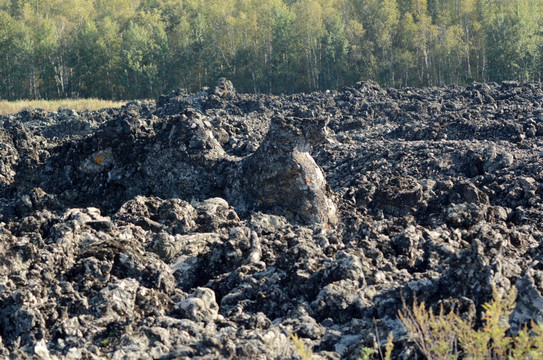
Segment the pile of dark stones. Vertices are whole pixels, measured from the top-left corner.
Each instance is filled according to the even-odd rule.
[[[510,82],[418,89],[384,89],[372,82],[362,82],[342,90],[284,96],[237,93],[229,80],[220,79],[217,85],[192,94],[181,89],[160,97],[156,102],[132,102],[121,108],[90,112],[30,110],[0,117],[0,359],[287,359],[299,357],[290,336],[295,333],[314,354],[314,359],[358,359],[362,349],[382,347],[390,330],[395,336],[394,359],[421,358],[398,317],[403,302],[424,301],[436,308],[453,309],[480,327],[482,305],[491,299],[493,287],[503,294],[516,287],[519,294],[511,319],[512,331],[532,320],[543,322],[543,84]]]

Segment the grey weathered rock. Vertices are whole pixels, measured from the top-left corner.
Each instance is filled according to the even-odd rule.
[[[533,321],[540,323],[543,321],[543,301],[542,290],[543,272],[537,268],[539,264],[535,264],[537,265],[528,269],[522,278],[518,279],[515,284],[518,292],[516,308],[511,316],[510,320],[514,329],[519,330],[521,326]]]
[[[280,116],[274,116],[271,120],[270,127],[266,136],[255,153],[240,163],[239,168],[232,176],[231,181],[234,187],[229,195],[243,208],[270,210],[293,220],[299,220],[306,223],[320,223],[333,225],[337,223],[336,206],[331,199],[324,175],[310,154],[313,146],[323,141],[327,134],[326,127],[328,120],[314,119],[284,118]]]
[[[403,302],[424,301],[435,309],[453,309],[474,324],[480,324],[481,305],[490,300],[493,286],[503,294],[516,285],[519,295],[511,321],[514,331],[530,320],[541,320],[543,216],[543,117],[543,90],[540,83],[477,84],[426,89],[383,89],[373,82],[359,83],[340,91],[282,96],[237,93],[231,83],[223,78],[216,86],[191,94],[182,89],[160,97],[157,102],[131,102],[121,109],[77,113],[63,109],[53,113],[31,110],[0,118],[0,358],[42,359],[176,359],[295,358],[290,334],[297,333],[318,359],[358,359],[361,347],[381,347],[392,329],[398,342],[393,358],[416,359],[418,350],[407,341],[397,314]]]
[[[192,294],[184,300],[174,306],[173,314],[198,322],[213,322],[217,318],[219,307],[216,301],[214,292],[208,288],[196,288]]]

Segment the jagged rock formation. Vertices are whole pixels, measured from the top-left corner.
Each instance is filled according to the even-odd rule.
[[[285,359],[295,356],[289,335],[296,332],[320,359],[357,359],[361,347],[372,347],[392,329],[397,340],[393,358],[414,359],[417,350],[404,339],[405,332],[397,317],[402,298],[455,309],[478,325],[482,304],[490,299],[492,286],[503,292],[516,285],[520,296],[511,319],[514,328],[532,319],[541,321],[543,217],[543,89],[540,83],[474,84],[470,86],[423,89],[384,89],[368,81],[336,92],[276,96],[237,93],[229,81],[221,80],[217,87],[191,94],[178,90],[152,103],[134,102],[121,109],[77,113],[62,109],[55,113],[32,110],[0,118],[0,357],[31,359],[125,358],[129,359],[218,358]]]
[[[259,209],[277,214],[285,215],[288,219],[305,223],[321,223],[326,226],[337,224],[336,206],[328,196],[327,184],[324,175],[310,154],[313,146],[323,141],[327,135],[326,127],[328,120],[313,118],[309,119],[291,118],[284,118],[280,116],[273,116],[269,129],[256,152],[242,161],[231,175],[228,196],[234,204],[239,204],[242,209]]]
[[[289,219],[305,223],[335,224],[336,220],[335,206],[328,197],[324,175],[309,153],[313,145],[323,140],[326,135],[326,120],[291,118],[288,123],[282,118],[273,118],[268,132],[255,153],[243,159],[228,155],[215,137],[212,124],[192,108],[187,108],[180,114],[159,118],[142,119],[136,111],[123,111],[119,116],[104,124],[93,134],[79,141],[67,142],[48,159],[37,172],[34,166],[28,169],[35,177],[25,179],[28,187],[38,187],[49,193],[57,193],[67,206],[98,206],[105,211],[115,211],[126,201],[138,195],[152,195],[167,198],[180,198],[188,200],[202,200],[213,197],[225,197],[242,212],[260,208],[269,210],[277,214],[289,214]],[[100,199],[104,191],[109,194],[107,201]]]

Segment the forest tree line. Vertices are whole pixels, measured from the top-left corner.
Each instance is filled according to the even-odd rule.
[[[543,72],[543,0],[0,0],[0,99],[104,98],[113,99],[155,98],[160,94],[179,87],[195,90],[214,83],[221,76],[231,79],[238,90],[245,92],[288,93],[341,88],[360,80],[372,79],[387,87],[414,86],[431,86],[508,80],[541,81]]]

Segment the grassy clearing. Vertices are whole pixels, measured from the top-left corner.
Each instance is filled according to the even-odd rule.
[[[48,111],[57,111],[59,107],[72,109],[76,111],[93,110],[97,110],[105,108],[120,107],[127,103],[124,101],[119,102],[96,99],[63,99],[61,100],[28,100],[10,101],[0,100],[0,114],[9,114],[31,109],[39,108]]]

